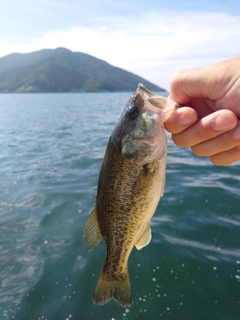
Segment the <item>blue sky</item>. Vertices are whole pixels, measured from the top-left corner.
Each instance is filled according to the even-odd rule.
[[[71,50],[85,52],[119,67],[135,73],[167,89],[172,73],[179,69],[201,66],[232,57],[240,54],[240,0],[196,0],[163,0],[114,0],[21,0],[0,0],[0,57],[13,52],[25,53],[47,48],[65,47]]]

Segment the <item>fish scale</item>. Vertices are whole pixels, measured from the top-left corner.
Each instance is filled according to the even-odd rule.
[[[150,221],[155,211],[164,190],[165,180],[167,148],[167,138],[163,123],[177,105],[168,99],[154,94],[140,84],[125,107],[124,111],[110,137],[99,176],[95,206],[83,229],[83,238],[87,243],[90,251],[104,238],[106,243],[106,257],[93,297],[93,302],[97,305],[102,305],[114,298],[121,306],[126,307],[132,305],[132,298],[128,270],[128,259],[134,246],[139,250],[147,245],[151,239]]]

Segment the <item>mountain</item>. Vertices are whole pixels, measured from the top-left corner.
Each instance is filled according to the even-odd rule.
[[[59,48],[55,49],[46,49],[26,54],[13,53],[0,58],[0,93],[15,92],[95,92],[118,91],[134,91],[139,83],[144,83],[149,90],[158,91],[165,91],[165,90],[134,74],[117,67],[111,65],[104,61],[84,53],[78,52],[73,52],[64,48]]]

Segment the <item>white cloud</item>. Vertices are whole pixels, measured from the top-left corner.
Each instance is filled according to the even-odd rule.
[[[71,50],[85,52],[102,59],[114,65],[138,74],[159,85],[168,88],[171,75],[176,70],[184,68],[200,66],[240,54],[240,40],[239,36],[240,24],[240,16],[233,16],[226,13],[163,12],[159,13],[149,13],[139,18],[124,17],[115,21],[109,20],[98,27],[75,26],[65,30],[54,30],[47,33],[44,37],[37,39],[33,39],[28,43],[4,43],[0,41],[0,56],[13,52],[29,52],[45,48],[67,47]]]

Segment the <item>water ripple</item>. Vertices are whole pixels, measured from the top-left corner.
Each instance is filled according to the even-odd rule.
[[[240,223],[239,206],[240,186],[239,163],[228,167],[215,167],[207,159],[193,156],[190,150],[176,147],[169,136],[166,189],[152,220],[153,241],[141,251],[133,250],[129,262],[129,267],[134,303],[131,308],[122,310],[114,301],[97,310],[93,307],[91,298],[104,258],[104,240],[90,254],[82,240],[83,226],[94,205],[98,176],[109,136],[129,97],[129,93],[90,94],[62,94],[0,95],[0,144],[1,148],[0,163],[0,304],[0,319],[46,319],[51,320],[68,319],[94,319],[98,318],[107,319],[143,320],[172,319],[198,319],[239,320],[239,294],[240,270],[239,227]]]
[[[224,256],[229,257],[240,258],[240,249],[225,249],[208,244],[204,244],[200,242],[191,240],[184,239],[177,237],[173,237],[166,234],[161,233],[161,234],[166,241],[172,244],[179,246],[184,246],[192,248],[199,250],[214,252],[215,253],[219,256]]]

